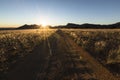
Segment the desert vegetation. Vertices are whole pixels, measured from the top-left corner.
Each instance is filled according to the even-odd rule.
[[[0,77],[3,77],[3,74],[7,73],[7,71],[11,65],[16,63],[18,59],[19,59],[29,54],[31,54],[31,51],[44,40],[46,36],[44,35],[43,34],[44,31],[42,30],[26,30],[20,31],[22,30],[18,30],[14,31],[1,31],[0,34]],[[49,31],[49,33],[47,36],[51,35],[49,34],[52,33],[53,32]]]
[[[102,64],[108,68],[111,72],[118,76],[119,76],[120,72],[120,68],[119,70],[120,66],[120,34],[119,30],[77,30],[73,29],[71,30],[63,30],[68,34],[72,37],[72,38],[78,45],[82,47],[86,50],[96,59]]]
[[[31,30],[33,29],[25,30],[13,30],[1,31],[0,34],[0,79],[3,80],[32,80],[36,79],[39,80],[43,79],[52,80],[70,80],[74,79],[79,80],[89,80],[87,79],[94,80],[105,80],[107,79],[112,80],[116,79],[115,80],[119,79],[119,62],[120,50],[119,52],[120,44],[119,39],[120,34],[119,30],[114,30],[116,31],[110,30],[98,30],[96,31],[95,29],[91,30],[83,29],[56,29],[40,28],[42,29],[37,29]],[[109,78],[107,77],[110,76]]]

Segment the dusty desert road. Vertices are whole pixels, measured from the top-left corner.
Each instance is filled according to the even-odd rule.
[[[97,61],[88,53],[79,46],[77,46],[72,39],[69,38],[63,31],[59,30],[58,30],[50,36],[45,38],[45,39],[40,45],[36,46],[34,50],[33,49],[32,54],[28,55],[29,56],[24,57],[24,59],[16,64],[14,68],[9,71],[6,77],[7,79],[5,80],[120,80],[120,79],[116,78],[103,66]],[[44,34],[47,35],[47,33]]]

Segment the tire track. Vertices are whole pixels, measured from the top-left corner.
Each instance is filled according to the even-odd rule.
[[[32,52],[33,53],[23,58],[22,57],[22,61],[20,61],[16,64],[14,69],[10,70],[9,71],[6,76],[7,79],[5,80],[44,80],[44,79],[46,75],[46,69],[47,69],[49,65],[48,65],[50,57],[50,54],[52,54],[52,51],[50,49],[50,44],[48,42],[47,37],[52,33],[46,34],[46,31],[42,31],[44,36],[43,38],[44,38],[42,42],[37,46],[35,48]]]
[[[112,80],[116,80],[118,79],[114,79],[113,76],[111,78],[111,74],[102,66],[86,52],[81,48],[76,45],[69,37],[60,30],[56,31],[56,32],[49,36],[49,32],[44,32],[44,39],[43,43],[40,44],[42,45],[37,46],[35,50],[32,52],[35,54],[30,55],[29,58],[25,58],[25,60],[21,63],[18,65],[17,69],[16,69],[9,73],[9,75],[8,80],[108,80],[106,79]],[[105,75],[100,73],[102,73],[102,69],[104,70],[107,76],[102,76]],[[107,77],[110,75],[110,78]],[[19,72],[20,70],[20,74]],[[99,67],[101,68],[98,68]]]
[[[109,71],[96,60],[88,53],[81,48],[82,47],[77,46],[77,44],[73,43],[75,42],[71,40],[66,34],[61,31],[60,32],[59,34],[66,38],[66,40],[65,38],[66,42],[69,42],[68,46],[69,44],[68,49],[70,45],[71,47],[73,47],[69,49],[72,49],[73,48],[74,51],[77,50],[75,51],[81,55],[81,59],[82,57],[84,61],[87,62],[86,67],[90,68],[92,71],[93,72],[89,75],[93,76],[91,78],[93,77],[94,79],[101,80],[109,80],[107,79],[112,80],[120,80],[116,78],[109,72]],[[88,74],[90,72],[86,69],[84,70],[87,70]],[[87,78],[87,75],[86,76]]]
[[[61,80],[67,79],[72,80],[72,79],[75,80],[81,80],[84,79],[80,76],[83,75],[83,74],[89,77],[86,78],[91,79],[96,79],[92,77],[94,76],[91,76],[91,72],[92,73],[90,69],[86,66],[86,62],[82,59],[81,60],[81,55],[78,53],[76,52],[80,50],[76,50],[73,46],[72,48],[72,44],[71,46],[69,42],[66,38],[67,37],[63,35],[65,34],[61,34],[64,32],[58,31],[58,33],[61,37],[61,41],[62,39],[64,43],[62,44],[66,45],[65,50],[65,54],[64,54],[66,58],[67,58],[69,59],[64,62],[69,63],[71,64],[66,65],[66,64],[64,65],[68,67],[65,67],[64,72],[65,74],[66,72],[65,76],[67,73],[67,77],[64,76],[64,74],[63,74],[63,78]],[[67,66],[70,65],[71,65],[71,67]]]

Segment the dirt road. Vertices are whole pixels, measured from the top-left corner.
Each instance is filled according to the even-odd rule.
[[[14,68],[10,70],[9,71],[6,77],[7,79],[5,80],[120,80],[120,79],[115,78],[109,71],[98,62],[88,53],[80,47],[75,44],[73,40],[71,40],[65,33],[60,30],[58,30],[50,36],[45,38],[41,44],[35,47],[35,48],[32,52],[32,54],[27,56],[16,64]],[[47,35],[47,32],[44,34]]]

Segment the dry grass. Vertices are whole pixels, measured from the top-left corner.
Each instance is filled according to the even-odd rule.
[[[6,73],[9,68],[10,65],[16,63],[17,60],[27,55],[29,55],[34,48],[34,47],[38,45],[44,40],[46,36],[44,36],[44,34],[43,33],[47,30],[16,30],[12,31],[13,30],[9,31],[1,31],[0,34],[0,77],[4,76],[2,75]],[[49,34],[47,36],[48,36],[54,32],[54,30],[49,30]]]
[[[120,64],[120,32],[119,32],[120,30],[113,30],[109,29],[105,30],[104,28],[104,30],[98,29],[99,30],[94,29],[88,30],[83,30],[85,29],[81,30],[72,29],[70,30],[63,30],[68,34],[69,34],[76,43],[81,46],[86,50],[91,53],[92,57],[93,55],[94,57],[95,58],[101,63],[106,66],[108,65],[115,64],[114,68],[117,68],[117,71],[115,69],[115,73],[117,72],[117,76],[120,72],[120,70],[118,69],[120,66],[119,62]],[[112,71],[114,72],[113,66],[112,68],[111,66],[110,70],[113,69]]]

